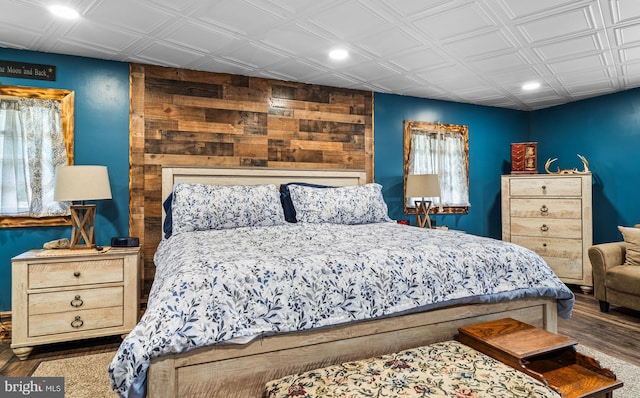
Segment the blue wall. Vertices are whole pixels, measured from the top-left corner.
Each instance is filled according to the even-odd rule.
[[[538,169],[543,172],[544,161],[551,157],[558,157],[557,165],[562,168],[582,167],[576,153],[587,156],[594,175],[594,243],[621,239],[616,226],[640,223],[640,208],[637,204],[640,191],[640,90],[636,89],[532,112],[527,112],[378,93],[374,97],[375,162],[374,167],[375,181],[383,185],[391,216],[396,219],[409,218],[403,214],[403,120],[436,121],[469,126],[470,195],[471,207],[468,215],[435,215],[437,225],[445,225],[474,234],[501,238],[500,189],[500,176],[510,172],[510,143],[531,140],[539,141]],[[58,88],[75,90],[75,164],[103,164],[109,169],[113,200],[99,201],[96,225],[98,244],[108,244],[112,236],[128,234],[129,222],[129,66],[125,63],[0,48],[0,60],[56,65],[58,79],[53,82],[0,77],[0,84]],[[0,311],[10,310],[11,270],[10,259],[24,251],[40,247],[46,241],[70,236],[70,227],[0,229]]]
[[[108,169],[113,199],[97,202],[96,233],[97,244],[108,245],[112,236],[128,234],[129,222],[129,64],[93,59],[0,48],[0,60],[52,65],[56,66],[57,80],[53,82],[4,77],[0,77],[0,84],[66,89],[75,91],[75,164],[91,164],[106,165]],[[0,311],[11,310],[11,258],[27,250],[41,247],[46,241],[71,236],[71,227],[36,227],[32,228],[20,228],[0,229]]]
[[[593,217],[594,243],[622,240],[617,225],[629,226],[640,223],[640,131],[640,88],[614,94],[597,97],[537,111],[530,113],[530,135],[532,140],[538,141],[538,163],[541,168],[548,158],[558,158],[551,169],[582,168],[582,163],[577,157],[577,153],[585,156],[589,162],[589,167],[593,174]]]
[[[374,167],[375,181],[383,185],[383,193],[388,204],[390,216],[395,219],[409,218],[412,224],[416,221],[414,216],[408,217],[403,214],[403,120],[434,121],[443,123],[467,125],[469,129],[469,183],[471,207],[467,215],[440,215],[432,216],[438,225],[444,225],[478,235],[501,238],[500,185],[500,176],[510,172],[510,143],[528,140],[529,117],[527,112],[450,102],[376,93],[374,97],[374,122],[375,138]]]

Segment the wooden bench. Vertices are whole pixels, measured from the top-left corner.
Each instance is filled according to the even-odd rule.
[[[604,368],[594,359],[576,351],[576,343],[573,339],[544,330],[511,318],[497,320],[470,325],[459,328],[459,341],[541,381],[560,393],[563,398],[611,398],[614,390],[624,385],[611,370]]]

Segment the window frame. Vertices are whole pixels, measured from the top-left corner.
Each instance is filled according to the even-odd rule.
[[[464,162],[466,170],[467,186],[469,189],[469,141],[468,126],[453,124],[446,124],[435,122],[428,122],[408,120],[404,120],[404,166],[403,199],[404,215],[416,214],[416,207],[407,206],[406,187],[407,176],[409,172],[410,162],[411,146],[412,130],[440,130],[446,133],[456,133],[463,135],[464,145],[464,151],[465,157]],[[469,206],[451,206],[444,205],[442,206],[435,206],[430,209],[431,214],[468,214],[469,210]]]
[[[38,99],[55,100],[60,102],[62,130],[64,138],[67,155],[67,164],[71,166],[74,162],[74,91],[61,89],[5,85],[0,85],[0,96],[5,97],[32,98]],[[71,225],[70,216],[35,217],[21,216],[10,216],[0,215],[0,228],[30,227],[37,226],[66,226]]]

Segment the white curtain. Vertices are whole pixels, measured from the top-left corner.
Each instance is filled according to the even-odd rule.
[[[409,174],[438,174],[439,178],[441,194],[440,198],[424,198],[432,201],[435,206],[469,206],[469,194],[465,158],[465,144],[463,134],[436,130],[430,131],[419,131],[413,130],[411,138],[411,148],[409,162]],[[414,206],[414,198],[407,198],[407,206]]]
[[[15,99],[0,99],[0,176],[2,180],[0,186],[0,216],[19,216],[40,217],[70,214],[68,203],[54,202],[55,167],[67,164],[67,154],[62,130],[59,101],[27,98],[17,98]]]

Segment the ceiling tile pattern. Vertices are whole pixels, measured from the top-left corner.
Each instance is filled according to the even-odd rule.
[[[4,47],[74,55],[286,80],[524,110],[534,110],[640,86],[640,0],[227,0],[69,0],[65,2],[79,10],[82,18],[72,21],[55,19],[46,9],[51,0],[0,0],[0,46]],[[340,46],[348,48],[352,56],[343,61],[331,61],[327,51]],[[538,80],[543,85],[537,92],[522,92],[521,83]]]

